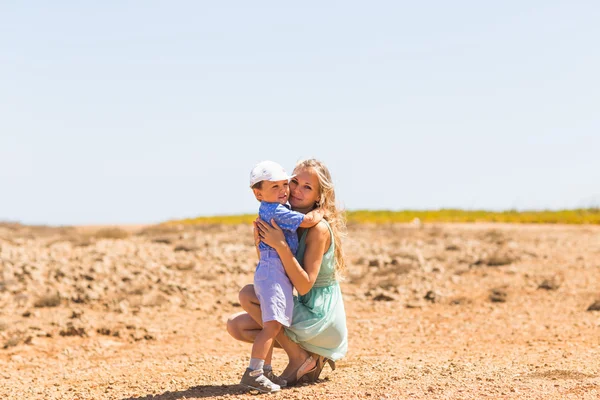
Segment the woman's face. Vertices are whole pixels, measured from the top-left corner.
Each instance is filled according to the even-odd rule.
[[[311,168],[303,168],[294,171],[296,175],[290,182],[290,191],[289,202],[292,208],[297,209],[312,209],[315,203],[320,200],[320,188],[317,173]]]

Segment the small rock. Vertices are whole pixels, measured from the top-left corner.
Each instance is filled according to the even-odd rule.
[[[538,287],[538,289],[551,290],[556,290],[560,287],[560,283],[556,278],[552,278],[550,279],[545,279]]]
[[[198,250],[199,249],[195,246],[185,245],[182,244],[177,246],[174,249],[175,252],[182,252],[180,251],[190,252]]]
[[[516,261],[518,261],[518,257],[513,256],[512,254],[506,253],[495,253],[489,257],[485,263],[489,266],[499,266],[508,265]]]
[[[376,289],[370,291],[366,293],[366,295],[371,297],[375,301],[391,301],[396,300],[396,296],[392,293],[386,290],[384,290],[380,288],[376,288]]]
[[[68,322],[67,325],[66,329],[61,330],[59,333],[60,336],[77,336],[81,337],[88,336],[83,327],[75,327],[72,323]]]
[[[449,304],[454,305],[461,305],[470,303],[470,301],[468,298],[464,297],[456,297],[451,300],[450,300]]]
[[[117,330],[111,330],[110,328],[104,327],[100,327],[95,331],[101,335],[108,336],[119,337],[120,335],[119,331]]]
[[[171,244],[172,243],[172,239],[164,237],[165,238],[157,238],[152,240],[153,243],[167,244]]]
[[[60,303],[60,297],[57,293],[53,294],[49,294],[42,296],[35,301],[34,306],[34,307],[38,308],[49,307],[56,307],[61,304]]]
[[[375,301],[391,301],[395,300],[395,298],[388,294],[384,293],[381,293],[372,298]]]
[[[598,300],[596,301],[588,307],[587,311],[600,311],[600,300]]]
[[[78,293],[75,296],[71,297],[71,301],[76,304],[83,304],[89,302],[90,299],[84,294]]]
[[[16,346],[20,343],[22,339],[20,336],[16,335],[12,336],[5,342],[5,343],[3,347],[5,349]]]
[[[502,289],[492,289],[492,290],[489,297],[492,302],[506,302],[507,298],[507,292]]]
[[[434,291],[430,290],[429,290],[424,297],[424,299],[434,303],[438,300],[439,296]]]

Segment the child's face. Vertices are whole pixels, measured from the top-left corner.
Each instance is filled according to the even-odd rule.
[[[284,204],[287,202],[289,195],[289,183],[286,179],[281,181],[263,181],[261,189],[253,189],[256,197],[260,201],[265,201],[267,202]]]
[[[320,189],[318,177],[315,171],[311,168],[305,168],[294,172],[295,172],[295,176],[291,179],[290,186],[290,196],[289,200],[290,204],[293,208],[305,208],[314,206],[315,202],[320,201]]]

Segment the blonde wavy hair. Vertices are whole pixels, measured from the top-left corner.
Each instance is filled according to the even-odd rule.
[[[319,183],[319,189],[320,201],[314,206],[323,208],[324,214],[324,218],[329,224],[333,232],[335,267],[336,274],[338,278],[343,278],[346,269],[346,265],[342,245],[342,238],[347,235],[346,225],[345,212],[339,208],[336,203],[335,192],[333,182],[329,170],[322,162],[315,159],[305,159],[297,162],[293,172],[305,169],[312,169],[317,175]]]

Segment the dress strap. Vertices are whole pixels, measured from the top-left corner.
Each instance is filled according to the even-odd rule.
[[[329,249],[323,254],[327,254],[334,250],[334,237],[332,229],[328,222],[324,219],[321,221],[324,221],[329,231],[330,235],[330,245]]]

